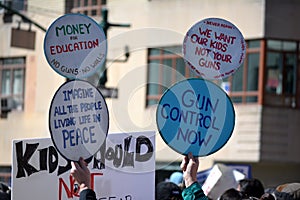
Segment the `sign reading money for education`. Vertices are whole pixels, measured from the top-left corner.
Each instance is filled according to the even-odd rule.
[[[220,79],[225,78],[233,74],[242,64],[245,57],[246,49],[246,44],[242,34],[236,26],[226,20],[217,18],[207,18],[197,23],[190,28],[186,34],[183,44],[183,53],[186,63],[195,74],[205,79]]]
[[[74,80],[65,83],[57,90],[52,100],[49,112],[49,127],[52,139],[55,146],[62,155],[69,160],[78,161],[80,157],[87,159],[94,155],[94,153],[98,151],[100,147],[105,140],[108,132],[109,120],[107,105],[102,95],[99,90],[86,81]]]
[[[158,104],[156,115],[157,126],[161,136],[167,145],[179,153],[186,155],[190,152],[192,152],[194,156],[207,156],[221,149],[227,142],[231,136],[234,128],[235,120],[235,114],[233,105],[230,99],[224,91],[212,82],[202,79],[198,79],[194,78],[181,81],[175,84],[164,93]]]
[[[85,15],[79,14],[66,14],[54,21],[47,31],[44,41],[44,52],[49,65],[58,73],[63,76],[71,79],[78,78],[87,77],[93,74],[102,67],[106,58],[107,50],[107,44],[106,37],[102,28],[92,19]]]

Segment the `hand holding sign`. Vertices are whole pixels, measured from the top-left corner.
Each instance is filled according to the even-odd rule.
[[[204,156],[209,155],[217,151],[224,146],[230,137],[234,128],[235,120],[235,115],[232,103],[226,93],[220,88],[212,82],[201,79],[189,79],[177,83],[166,91],[160,100],[157,109],[156,118],[158,129],[163,139],[171,148],[180,153],[186,155],[190,152],[195,156]]]
[[[59,152],[67,159],[75,161],[78,161],[80,157],[87,159],[96,153],[100,148],[100,147],[105,140],[108,130],[108,111],[106,103],[101,93],[92,85],[84,81],[74,80],[64,83],[58,90],[54,96],[51,105],[49,113],[49,126],[52,140]]]
[[[195,74],[206,79],[219,79],[227,77],[233,74],[240,66],[245,58],[246,44],[241,32],[231,23],[225,20],[217,18],[209,18],[201,21],[192,26],[186,34],[183,45],[183,52],[186,63]]]

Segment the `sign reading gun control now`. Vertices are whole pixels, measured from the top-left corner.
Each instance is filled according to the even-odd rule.
[[[177,83],[167,90],[159,101],[156,114],[156,118],[158,129],[162,138],[168,146],[179,153],[186,155],[190,152],[195,156],[207,156],[221,149],[227,142],[231,136],[234,128],[235,120],[235,114],[232,102],[225,92],[212,82],[201,79],[188,79]]]
[[[99,150],[107,135],[109,120],[108,111],[106,103],[101,93],[96,88],[86,81],[73,80],[65,83],[57,90],[52,100],[49,112],[49,127],[52,139],[55,146],[64,157],[69,160],[78,161],[80,157],[86,159],[91,157]]]
[[[107,52],[107,44],[106,37],[102,28],[92,19],[87,16],[80,14],[66,14],[53,22],[47,31],[44,41],[44,52],[49,65],[58,73],[63,76],[71,79],[78,78],[87,77],[93,74],[101,67],[103,67]]]
[[[183,52],[186,63],[195,74],[206,79],[219,79],[227,77],[233,74],[241,65],[245,57],[246,49],[246,44],[242,34],[235,25],[223,19],[215,18],[207,18],[193,25],[186,34],[183,45]]]

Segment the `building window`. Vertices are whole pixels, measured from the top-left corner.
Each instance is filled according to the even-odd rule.
[[[221,87],[226,90],[234,103],[258,103],[258,98],[259,94],[258,90],[259,76],[259,71],[260,55],[262,55],[260,46],[261,40],[254,40],[252,41],[247,41],[247,49],[246,56],[244,62],[236,72],[231,76],[223,80],[222,79]],[[227,89],[224,88],[224,85],[227,86]]]
[[[181,54],[181,46],[171,46],[173,47],[153,48],[148,48],[148,60],[147,87],[146,106],[154,105],[158,103],[161,97],[165,90],[175,83],[188,77],[196,77],[186,66]]]
[[[0,59],[0,98],[1,102],[0,107],[1,113],[1,117],[6,117],[8,112],[12,110],[23,110],[24,104],[24,97],[25,75],[25,58],[21,57],[23,58],[4,58]]]
[[[258,104],[272,106],[281,106],[294,108],[299,107],[300,99],[297,95],[300,90],[300,86],[297,85],[297,80],[300,75],[300,71],[298,68],[298,60],[300,57],[300,48],[299,41],[290,41],[274,40],[259,39],[255,40],[248,40],[245,60],[238,70],[231,76],[219,81],[214,81],[228,93],[233,103],[248,104]],[[189,68],[185,66],[184,62],[181,56],[181,48],[177,47],[172,48],[148,49],[148,76],[147,99],[147,106],[157,104],[164,91],[174,83],[186,77],[193,76],[193,72],[190,75]]]
[[[66,12],[79,13],[91,16],[100,16],[101,14],[101,4],[102,0],[75,0],[74,2],[73,0],[73,5],[69,5],[70,8],[67,9]]]
[[[9,166],[0,166],[0,182],[1,182],[9,186],[11,186],[11,167]]]
[[[296,107],[296,90],[297,64],[297,47],[298,43],[294,41],[268,40],[267,42],[266,63],[265,70],[266,68],[265,80],[265,104],[270,105],[277,106]]]
[[[27,1],[25,0],[0,0],[0,2],[9,7],[15,10],[20,11],[26,11],[27,9]]]

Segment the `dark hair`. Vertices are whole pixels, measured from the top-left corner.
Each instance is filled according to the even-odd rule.
[[[239,181],[240,191],[241,192],[246,196],[249,197],[253,197],[260,198],[264,193],[264,187],[260,180],[256,179],[257,178],[254,178],[250,179],[243,179]]]
[[[235,189],[232,188],[227,190],[220,196],[220,200],[242,200],[243,198],[243,197],[242,193]]]
[[[155,199],[158,200],[183,200],[182,195],[182,191],[180,187],[174,183],[172,182],[161,182],[157,184],[155,194]]]

